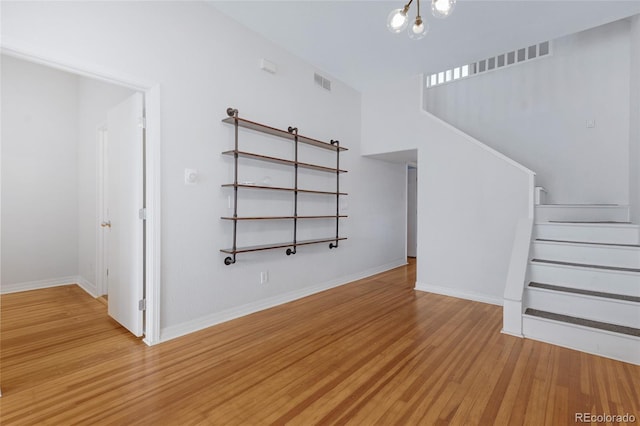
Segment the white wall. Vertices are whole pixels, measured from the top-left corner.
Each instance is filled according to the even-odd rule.
[[[397,190],[406,184],[404,167],[360,157],[360,94],[334,79],[331,94],[313,85],[314,68],[235,23],[206,4],[191,2],[34,3],[2,2],[2,42],[63,60],[84,64],[93,72],[112,73],[161,84],[162,144],[162,240],[161,338],[169,338],[256,309],[316,291],[405,262],[405,211],[396,207],[406,204],[406,194]],[[343,178],[343,189],[349,193],[344,233],[349,239],[337,250],[316,246],[300,249],[297,255],[288,258],[281,250],[238,257],[238,264],[225,267],[220,249],[231,244],[231,224],[217,219],[227,213],[227,191],[219,187],[230,180],[230,162],[219,154],[232,144],[232,129],[220,122],[228,106],[239,108],[241,116],[282,128],[296,124],[302,133],[324,140],[338,139],[350,150],[342,158],[341,165],[350,171]],[[183,183],[184,168],[196,168],[200,173],[199,185],[187,186]],[[257,68],[262,57],[278,64],[278,74],[269,74]],[[260,271],[269,270],[269,285],[259,285]]]
[[[627,204],[629,200],[629,34],[629,22],[624,20],[555,40],[553,47],[553,55],[547,57],[425,90],[425,103],[427,110],[526,166],[537,173],[537,182],[548,190],[547,203],[612,203]],[[595,128],[585,128],[588,119],[595,119]]]
[[[529,209],[533,175],[528,171],[421,109],[420,76],[406,81],[397,81],[387,87],[363,94],[363,153],[373,155],[391,151],[418,149],[418,218],[417,289],[499,304],[502,300],[517,221],[531,213]]]
[[[630,76],[630,130],[629,134],[630,144],[629,166],[630,170],[630,202],[632,210],[632,221],[635,223],[640,223],[640,79],[637,77],[640,76],[640,15],[637,15],[631,19],[630,44],[631,59]]]
[[[98,127],[106,124],[108,110],[133,94],[132,90],[122,87],[83,77],[78,77],[77,96],[78,112],[77,116],[78,154],[78,179],[77,183],[78,203],[78,274],[91,285],[95,288],[97,281],[96,261],[98,222],[97,199],[97,159]]]
[[[77,78],[69,74],[3,56],[2,61],[2,245],[2,286],[46,280],[48,281],[76,275],[78,253],[77,204],[77,129],[76,125],[77,103]]]

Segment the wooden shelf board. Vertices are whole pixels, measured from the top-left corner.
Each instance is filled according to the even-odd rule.
[[[346,240],[348,237],[339,237],[335,238],[318,239],[297,241],[295,244],[292,242],[287,242],[264,245],[260,245],[244,247],[237,247],[234,251],[232,248],[219,250],[224,253],[231,254],[236,254],[259,251],[275,249],[294,247],[299,246],[333,242],[338,241]]]
[[[300,216],[264,216],[242,217],[221,217],[221,219],[226,220],[246,221],[251,220],[270,220],[303,219],[326,219],[347,218],[347,215],[318,215],[304,216],[298,215]]]
[[[250,189],[267,190],[271,190],[292,192],[296,191],[294,188],[282,187],[265,186],[261,185],[241,184],[223,184],[222,187],[234,187]],[[300,193],[320,194],[329,195],[348,195],[347,193],[341,192],[321,191],[315,190],[299,189],[296,190]]]
[[[314,244],[323,243],[328,243],[338,241],[346,240],[348,238],[346,237],[339,237],[337,238],[318,239],[316,240],[307,240],[297,241],[295,245],[296,246],[310,245]]]
[[[225,123],[234,125],[237,120],[237,122],[239,127],[241,127],[257,131],[267,134],[291,140],[295,140],[295,135],[287,131],[262,124],[241,118],[233,117],[229,117],[222,120]],[[335,145],[298,134],[298,142],[314,146],[320,148],[335,151],[344,151],[348,150],[347,148],[337,147]]]
[[[239,157],[247,158],[269,162],[280,164],[289,165],[293,166],[297,164],[299,167],[309,169],[333,173],[339,172],[340,173],[345,173],[348,171],[344,170],[322,166],[306,163],[301,162],[297,162],[280,158],[267,156],[248,152],[231,150],[222,152],[223,156],[224,155],[232,156],[237,153]]]
[[[299,167],[309,169],[321,171],[334,173],[338,172],[339,173],[347,173],[347,170],[333,168],[321,166],[313,164],[307,163],[299,162],[297,163]]]

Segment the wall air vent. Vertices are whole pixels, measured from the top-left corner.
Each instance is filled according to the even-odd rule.
[[[331,81],[324,77],[316,73],[314,73],[314,80],[315,84],[324,89],[328,91],[331,91]]]
[[[551,55],[551,50],[552,46],[550,41],[540,43],[522,48],[499,55],[468,64],[463,65],[455,68],[424,76],[424,87],[429,88],[492,71],[498,69],[515,65]]]

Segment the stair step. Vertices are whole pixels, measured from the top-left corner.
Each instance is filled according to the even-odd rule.
[[[640,297],[596,291],[549,284],[534,282],[530,282],[528,286],[530,287],[563,292],[611,299],[640,303]]]
[[[597,243],[620,244],[625,244],[636,245],[640,244],[640,229],[638,225],[618,222],[546,222],[542,223],[537,223],[534,230],[534,237],[538,239],[569,241]]]
[[[630,272],[635,272],[640,273],[640,269],[636,268],[630,268],[613,266],[601,265],[588,264],[571,262],[559,261],[544,259],[532,259],[531,262],[539,263],[543,263],[556,265],[569,266],[589,268],[605,270],[617,271]]]
[[[570,244],[583,244],[599,246],[625,247],[640,248],[640,244],[629,244],[613,243],[599,242],[583,241],[565,240],[547,239],[543,239],[539,238],[534,241],[547,242],[565,243]]]
[[[626,208],[626,206],[622,206],[618,204],[607,203],[603,203],[575,204],[550,203],[549,203],[544,204],[537,205],[540,207],[562,207],[566,208],[568,207],[587,208],[610,207],[621,208]]]
[[[543,204],[535,206],[535,213],[536,221],[539,222],[571,220],[616,221],[625,221],[629,220],[629,206],[610,204]]]
[[[587,226],[596,227],[602,225],[614,227],[632,227],[637,226],[631,222],[625,221],[547,221],[545,222],[539,222],[535,224],[540,225],[550,224],[561,225]]]
[[[547,222],[549,223],[568,224],[615,224],[628,225],[632,223],[628,221],[569,221],[565,220],[561,221],[555,220],[551,220]]]
[[[529,281],[574,288],[592,291],[625,295],[636,297],[640,296],[640,273],[625,271],[606,269],[599,269],[581,265],[577,266],[566,264],[570,262],[557,263],[536,261],[529,264],[528,279]]]
[[[615,331],[605,330],[584,325],[535,315],[531,315],[531,311],[522,315],[522,330],[524,337],[571,349],[630,363],[640,366],[640,336],[628,334],[619,333],[620,328],[614,326]],[[635,334],[634,328],[630,327],[631,331]]]
[[[604,322],[591,320],[560,314],[527,308],[525,312],[525,315],[548,319],[561,322],[578,325],[591,328],[637,337],[640,337],[640,329],[638,328],[617,325]]]
[[[635,327],[640,327],[640,297],[625,295],[603,291],[565,286],[555,286],[547,284],[534,284],[526,287],[523,297],[524,307],[536,310],[557,313],[568,316],[588,320],[604,322],[620,326]]]
[[[554,261],[574,263],[588,265],[597,265],[605,267],[610,267],[640,269],[640,246],[603,243],[599,243],[593,244],[589,243],[546,239],[535,239],[531,251],[531,257],[538,259],[547,259]]]

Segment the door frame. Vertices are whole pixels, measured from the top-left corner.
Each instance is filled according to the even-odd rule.
[[[144,224],[146,233],[145,250],[145,274],[144,291],[146,302],[146,309],[144,313],[144,342],[150,346],[160,342],[160,330],[161,250],[161,128],[160,105],[160,86],[157,82],[149,81],[104,68],[96,64],[86,62],[79,58],[70,57],[50,50],[39,50],[30,45],[4,38],[0,47],[0,53],[75,74],[126,87],[144,94],[144,103],[146,122],[145,181],[146,189],[145,193],[146,219]]]

